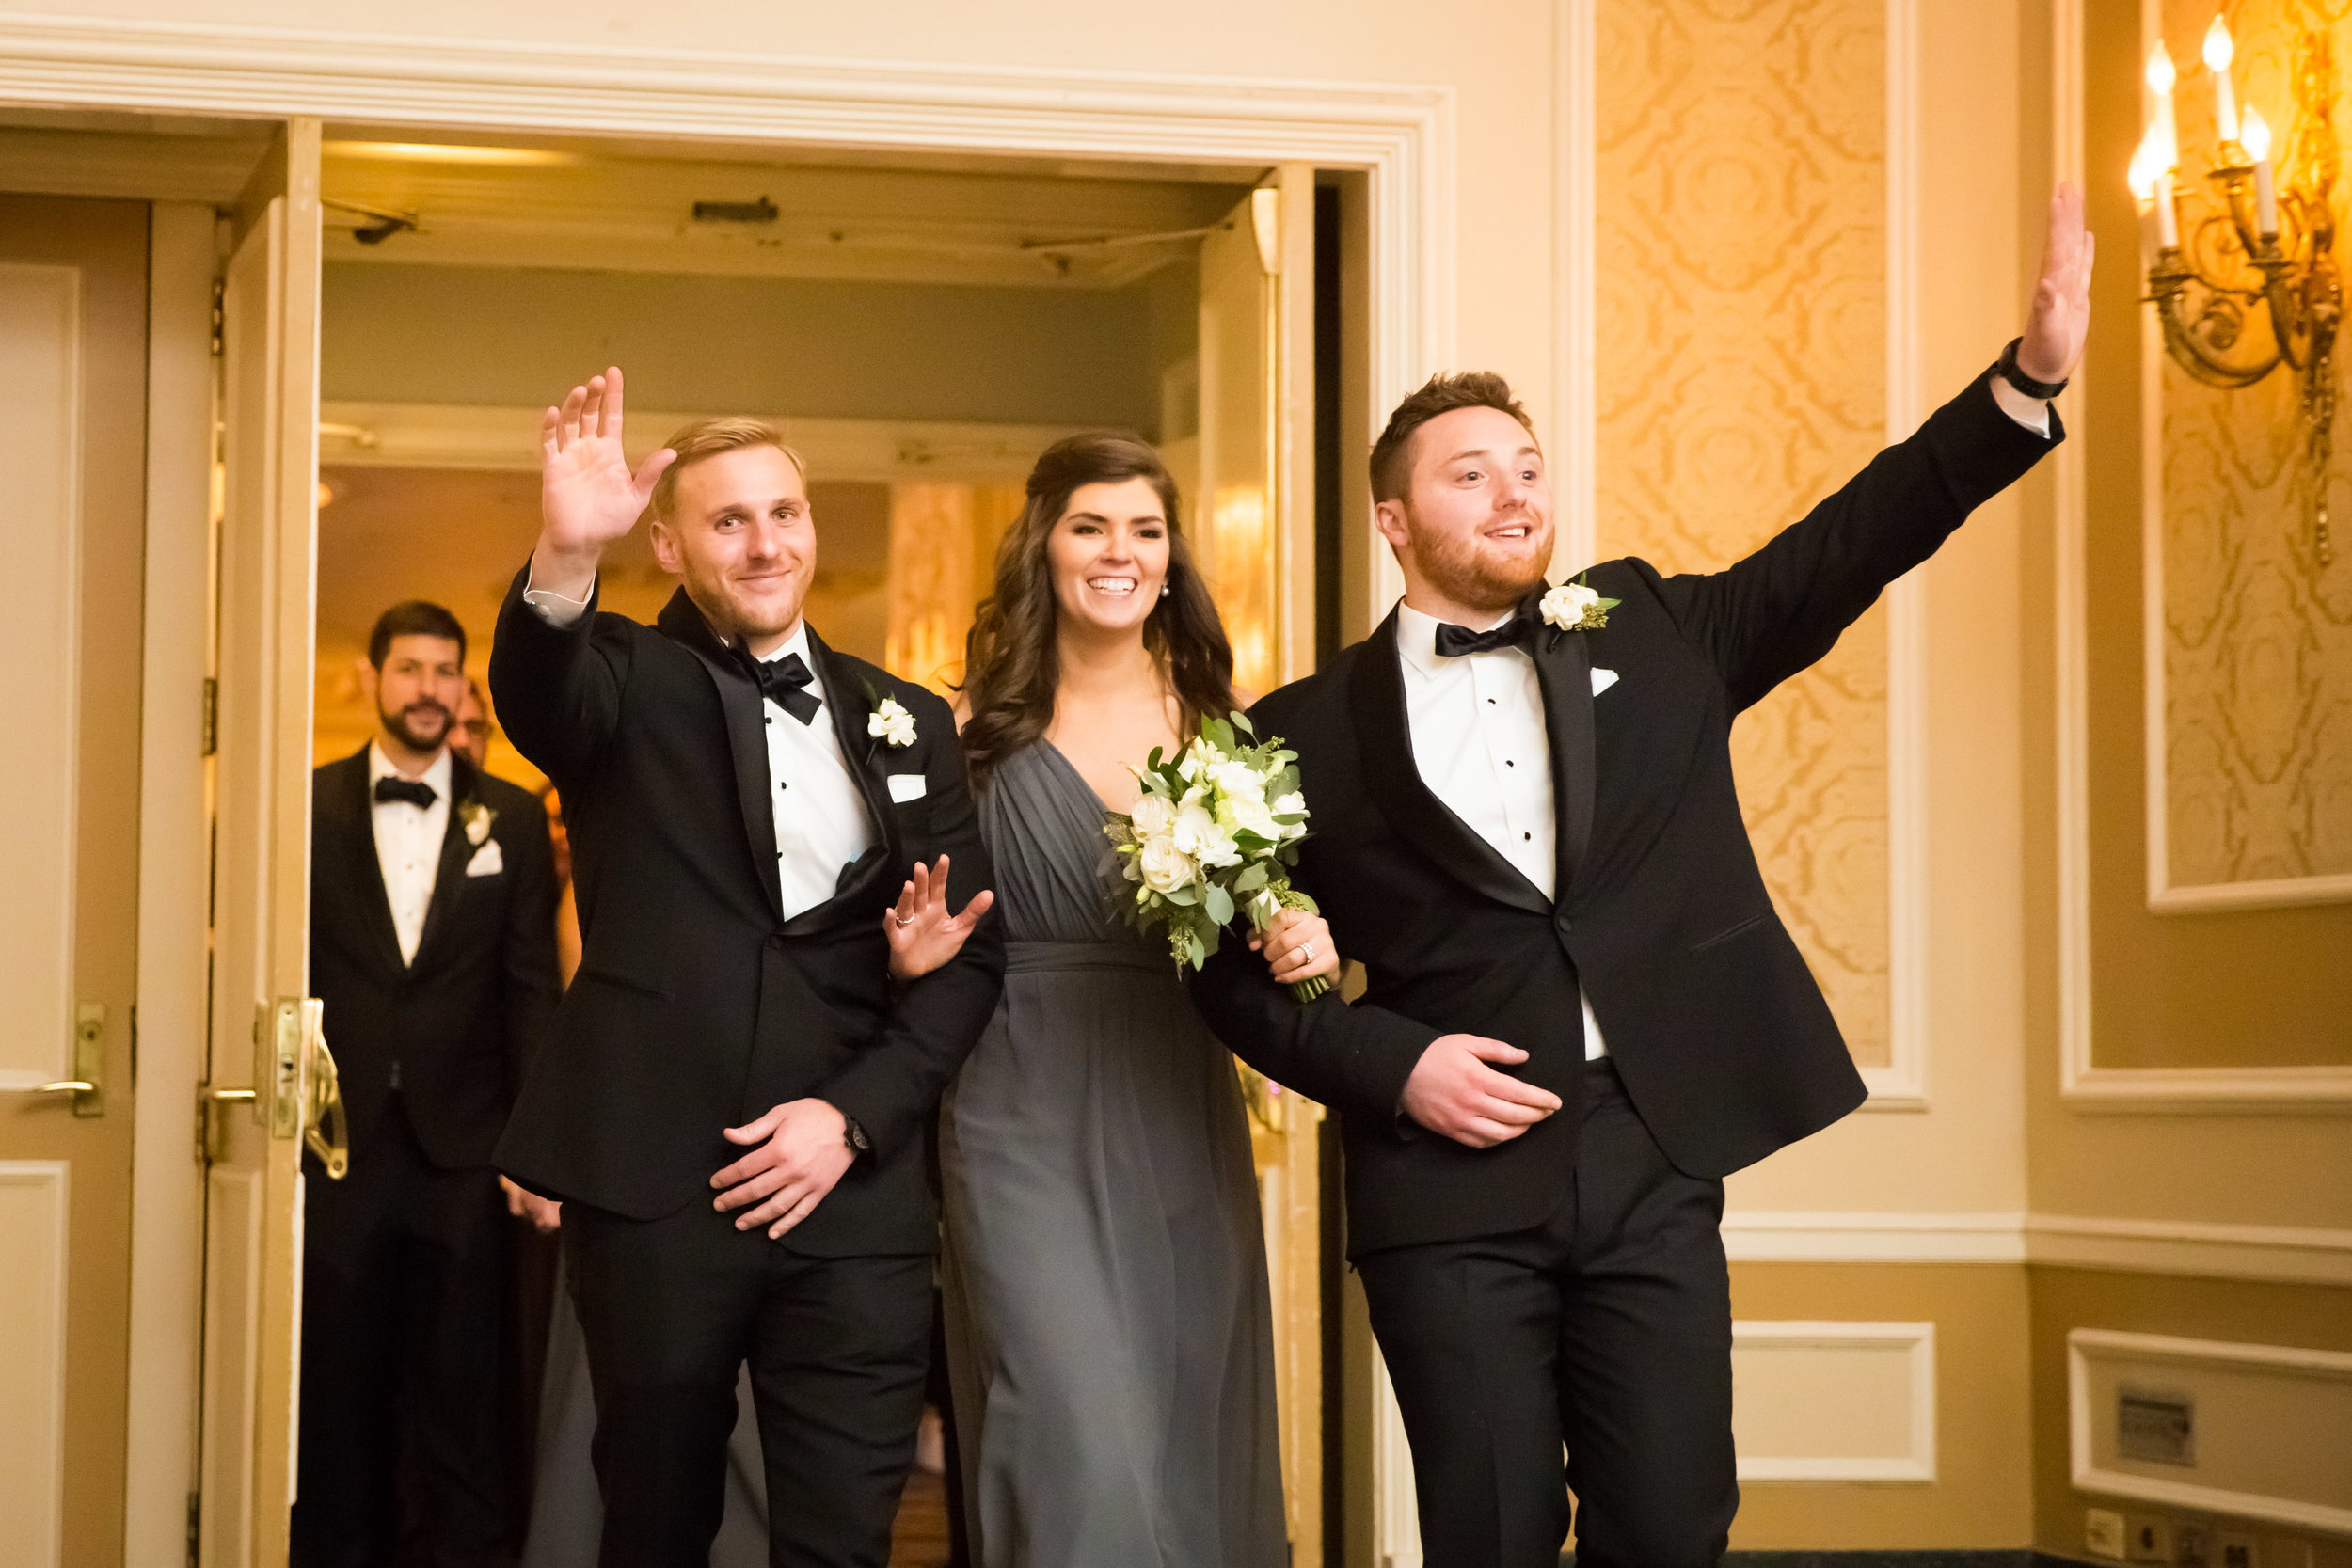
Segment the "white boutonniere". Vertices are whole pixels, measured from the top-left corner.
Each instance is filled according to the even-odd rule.
[[[903,748],[913,745],[917,737],[915,724],[911,713],[893,698],[882,697],[869,715],[867,729],[869,736],[882,738],[892,748]]]
[[[1562,632],[1604,629],[1607,625],[1607,611],[1621,602],[1616,599],[1604,597],[1586,584],[1587,574],[1581,574],[1575,581],[1559,585],[1547,592],[1540,602],[1540,612],[1548,625]]]
[[[483,845],[488,837],[497,814],[478,800],[469,800],[461,804],[460,810],[468,843],[477,847]]]

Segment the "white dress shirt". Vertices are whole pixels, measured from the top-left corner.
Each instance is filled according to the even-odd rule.
[[[408,801],[379,801],[373,797],[377,780],[387,777],[406,777],[394,767],[377,741],[369,750],[369,794],[373,834],[382,876],[404,964],[413,964],[436,884],[438,862],[449,824],[453,770],[451,755],[445,746],[419,780],[436,792],[432,805],[421,808]]]
[[[772,700],[763,699],[783,911],[787,920],[834,896],[841,871],[879,841],[853,778],[821,684],[814,681],[803,689],[821,705],[805,725]],[[527,586],[523,597],[548,623],[561,627],[574,623],[586,610],[588,601],[572,599],[548,590]],[[785,643],[766,657],[771,664],[796,653],[815,673],[804,617]]]
[[[1433,646],[1438,620],[1406,605],[1399,605],[1397,633],[1411,742],[1419,773],[1433,794],[1549,898],[1556,897],[1556,822],[1546,720],[1534,659],[1522,647],[1455,657],[1438,656]],[[1588,999],[1582,1000],[1585,1054],[1591,1060],[1607,1053]]]
[[[763,699],[771,782],[775,784],[774,816],[783,911],[787,920],[834,896],[841,870],[879,842],[853,778],[822,687],[814,681],[802,689],[820,702],[819,709],[805,725],[771,699]],[[804,618],[785,643],[766,658],[771,664],[796,653],[814,673]]]

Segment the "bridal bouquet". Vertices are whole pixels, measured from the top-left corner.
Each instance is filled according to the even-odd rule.
[[[1171,957],[1179,966],[1200,968],[1216,948],[1222,929],[1239,911],[1261,932],[1287,907],[1315,913],[1314,900],[1291,886],[1289,876],[1308,818],[1293,752],[1283,750],[1279,737],[1259,743],[1246,717],[1235,712],[1230,721],[1209,719],[1197,737],[1173,758],[1155,749],[1136,774],[1144,791],[1129,815],[1114,815],[1105,828],[1136,892],[1121,907],[1141,931],[1165,927]],[[1310,1001],[1329,988],[1327,979],[1317,977],[1294,984],[1298,1000]]]

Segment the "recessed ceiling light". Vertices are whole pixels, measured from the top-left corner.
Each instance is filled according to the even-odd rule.
[[[326,156],[372,161],[440,163],[494,166],[546,166],[570,164],[578,161],[574,154],[539,149],[395,142],[333,141],[323,144]]]

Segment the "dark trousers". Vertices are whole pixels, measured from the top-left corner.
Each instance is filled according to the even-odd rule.
[[[1711,1568],[1723,1556],[1738,1500],[1731,1427],[1731,1323],[1726,1262],[1720,1237],[1722,1183],[1685,1177],[1669,1164],[1627,1098],[1612,1066],[1589,1065],[1574,1186],[1548,1223],[1531,1231],[1382,1251],[1359,1260],[1373,1325],[1393,1383],[1412,1451],[1427,1568],[1555,1568],[1570,1521],[1566,1489],[1574,1489],[1579,1568]]]
[[[930,1256],[805,1257],[698,1201],[662,1219],[637,1222],[575,1203],[564,1207],[565,1263],[587,1352],[598,1418],[592,1452],[604,1508],[603,1568],[705,1568],[723,1514],[726,1446],[735,1421],[738,1372],[748,1358],[766,1467],[771,1562],[780,1568],[886,1568],[895,1513],[914,1456],[929,1356],[932,1265]]]
[[[507,1217],[495,1173],[487,1168],[440,1170],[425,1159],[397,1096],[372,1138],[354,1152],[346,1179],[334,1182],[306,1156],[304,1287],[297,1502],[293,1513],[291,1556],[294,1568],[373,1568],[393,1562],[468,1568],[511,1557],[500,1400]]]

